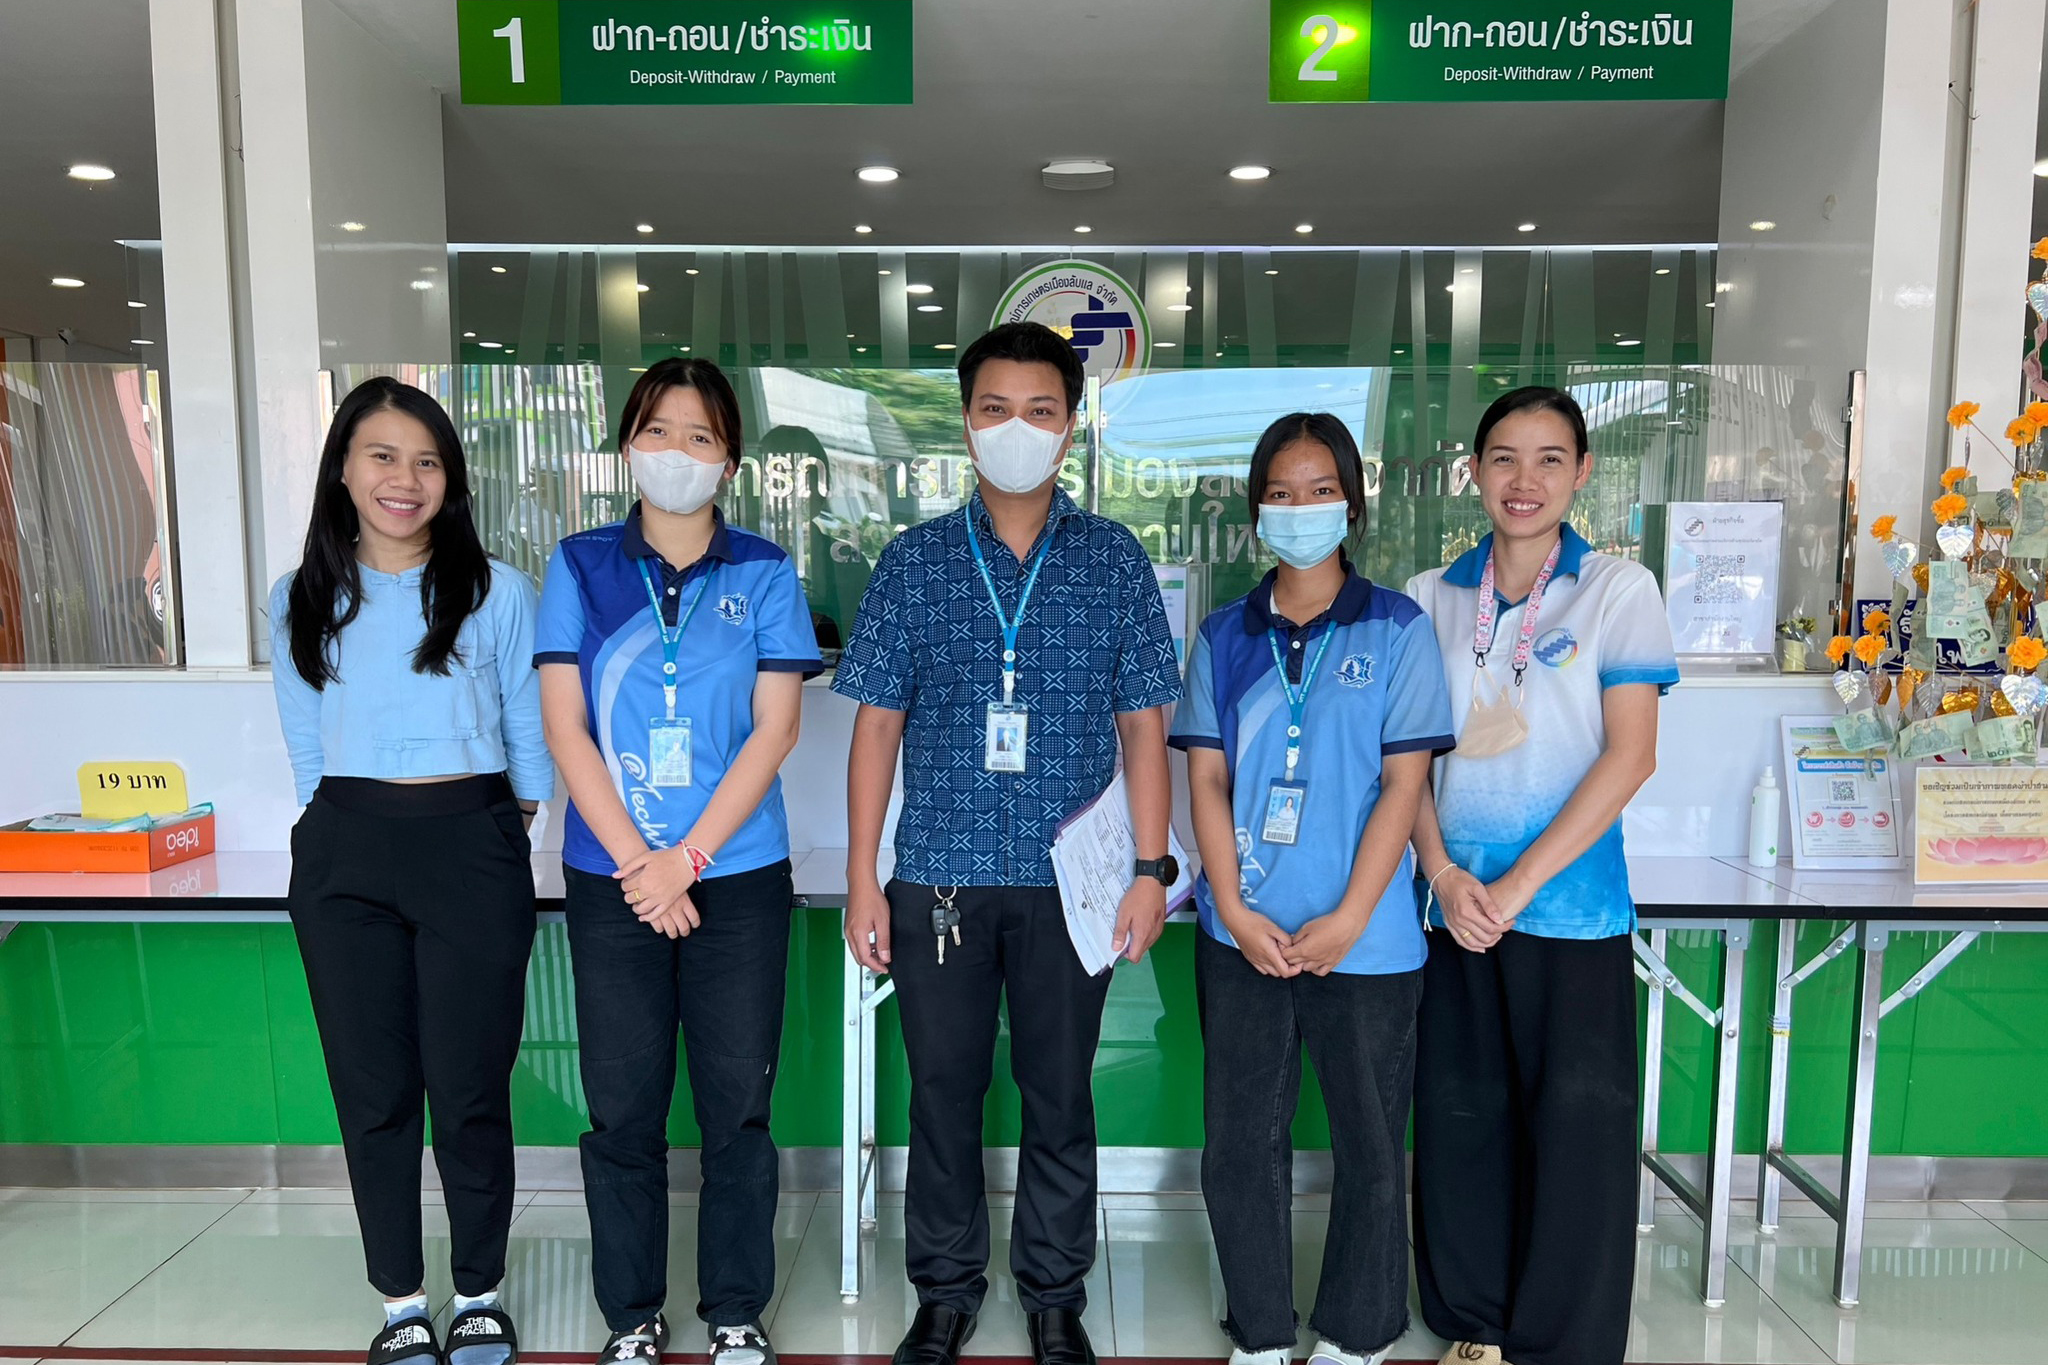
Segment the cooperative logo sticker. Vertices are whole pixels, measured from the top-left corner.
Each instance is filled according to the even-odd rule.
[[[1546,666],[1556,669],[1563,669],[1575,661],[1578,653],[1578,642],[1568,630],[1558,628],[1547,632],[1538,638],[1533,647],[1534,657]]]
[[[1001,296],[990,326],[1025,321],[1041,322],[1070,341],[1088,373],[1105,383],[1145,373],[1153,343],[1149,320],[1136,290],[1116,273],[1086,260],[1063,260],[1031,268],[1015,280]]]

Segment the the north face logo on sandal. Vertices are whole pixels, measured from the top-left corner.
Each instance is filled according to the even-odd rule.
[[[500,1334],[496,1324],[488,1318],[479,1317],[466,1320],[457,1325],[452,1333],[452,1337],[474,1337],[479,1336],[494,1337]]]
[[[413,1324],[394,1332],[381,1343],[380,1350],[391,1351],[404,1347],[430,1344],[432,1339],[428,1328],[423,1325]]]

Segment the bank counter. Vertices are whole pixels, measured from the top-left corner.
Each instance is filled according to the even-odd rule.
[[[1884,1018],[1921,991],[1986,935],[2048,932],[2048,891],[1932,893],[1916,889],[1905,873],[1796,872],[1786,867],[1758,869],[1728,858],[1632,858],[1629,873],[1642,924],[1635,942],[1638,975],[1646,986],[1639,1225],[1653,1226],[1660,1192],[1667,1191],[1695,1213],[1703,1226],[1699,1292],[1710,1307],[1724,1302],[1734,1183],[1748,953],[1759,924],[1777,922],[1765,1072],[1765,1119],[1756,1204],[1760,1231],[1775,1231],[1785,1182],[1837,1223],[1833,1294],[1845,1308],[1858,1302],[1864,1218],[1869,1194],[1880,1032]],[[148,875],[0,874],[0,944],[16,924],[244,925],[285,923],[288,854],[229,851]],[[861,1236],[873,1233],[882,1155],[876,1123],[881,1014],[892,984],[858,967],[842,952],[837,1041],[840,1076],[838,1180],[842,1204],[842,1294],[851,1302],[861,1292]],[[1848,1065],[1840,1175],[1830,1184],[1785,1149],[1796,989],[1843,955],[1852,958],[1853,1002],[1846,1016]],[[1690,1178],[1659,1143],[1667,1060],[1667,1007],[1674,1000],[1709,1030],[1706,1150]],[[816,849],[795,855],[796,910],[823,922],[809,927],[820,936],[834,936],[845,898],[844,850]],[[1936,934],[1941,946],[1888,995],[1883,989],[1886,950],[1900,933]],[[1691,933],[1714,945],[1706,983],[1688,984],[1670,962],[1673,933]],[[542,922],[561,921],[562,875],[557,853],[533,856]],[[1801,962],[1797,928],[1801,920],[1843,925],[1816,953]],[[1179,914],[1168,937],[1196,932]],[[1107,1119],[1119,1102],[1112,1092],[1098,1098]],[[809,1038],[799,1043],[829,1049],[829,1039]],[[6,1148],[0,1145],[0,1183],[5,1183]]]

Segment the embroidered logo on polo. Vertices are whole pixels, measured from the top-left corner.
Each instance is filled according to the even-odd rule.
[[[1575,638],[1567,629],[1557,628],[1543,634],[1535,641],[1532,652],[1537,661],[1554,669],[1563,669],[1575,661],[1579,648]]]
[[[716,606],[717,614],[728,624],[738,626],[746,620],[749,609],[749,599],[745,594],[730,593],[720,596]]]
[[[1373,681],[1374,660],[1370,653],[1360,652],[1346,656],[1338,666],[1333,676],[1339,683],[1352,688],[1363,688]]]

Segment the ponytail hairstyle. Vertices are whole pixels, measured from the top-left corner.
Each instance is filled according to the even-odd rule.
[[[445,499],[430,525],[430,549],[419,589],[426,628],[411,658],[414,672],[447,676],[461,626],[484,602],[491,587],[491,568],[474,523],[465,459],[457,432],[441,405],[421,390],[388,377],[375,377],[360,384],[344,398],[328,431],[317,471],[313,508],[299,567],[288,593],[291,664],[316,691],[339,678],[328,647],[359,613],[362,589],[355,544],[360,532],[359,516],[341,476],[353,436],[363,420],[378,411],[395,411],[418,420],[432,435],[445,476]]]

